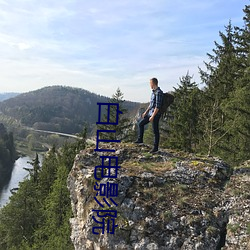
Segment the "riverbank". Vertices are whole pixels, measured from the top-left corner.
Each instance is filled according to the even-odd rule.
[[[32,166],[29,162],[33,161],[32,160],[31,156],[20,156],[15,162],[12,171],[10,179],[0,190],[0,208],[1,208],[8,203],[10,196],[12,195],[11,190],[17,188],[18,188],[19,182],[23,181],[26,178],[28,178],[29,174],[27,170],[23,169],[26,168],[32,168]],[[42,160],[42,155],[39,155],[39,159],[41,163]]]

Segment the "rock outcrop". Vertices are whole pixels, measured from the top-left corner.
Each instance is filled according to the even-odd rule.
[[[219,159],[211,158],[205,158],[173,152],[163,150],[156,154],[148,153],[149,149],[147,145],[138,145],[119,143],[104,146],[115,149],[115,153],[95,152],[94,147],[85,149],[76,156],[75,162],[68,178],[68,186],[70,193],[74,218],[70,220],[72,229],[71,238],[76,250],[90,249],[95,250],[117,249],[122,250],[138,249],[152,250],[157,249],[168,250],[186,250],[249,249],[249,193],[249,173],[246,171],[242,173],[240,171],[232,173],[232,169],[224,162]],[[117,178],[104,178],[97,184],[118,183],[119,190],[118,197],[113,198],[118,205],[109,207],[103,202],[105,209],[112,209],[117,211],[117,217],[115,221],[117,225],[114,234],[107,233],[106,228],[104,234],[92,234],[92,228],[99,225],[91,218],[94,214],[93,209],[102,209],[94,199],[97,192],[94,187],[96,181],[93,174],[95,166],[100,165],[100,159],[101,155],[118,156],[120,169]]]
[[[250,161],[246,161],[245,163],[235,169],[232,176],[227,184],[223,197],[224,206],[223,210],[227,212],[228,216],[227,230],[225,247],[222,249],[230,250],[234,250],[243,249],[250,250]]]

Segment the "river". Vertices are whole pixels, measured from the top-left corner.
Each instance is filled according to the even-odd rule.
[[[11,189],[19,187],[18,186],[19,182],[23,180],[26,177],[28,177],[28,171],[23,169],[25,168],[24,167],[28,168],[32,168],[32,166],[28,163],[26,162],[31,161],[31,158],[27,156],[23,157],[18,158],[14,164],[13,170],[12,171],[11,178],[8,184],[3,187],[1,191],[0,189],[0,208],[4,206],[9,200],[9,198],[11,195]]]

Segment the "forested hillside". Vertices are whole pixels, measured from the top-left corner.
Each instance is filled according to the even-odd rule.
[[[0,101],[3,101],[16,96],[19,94],[17,93],[10,92],[8,93],[0,93]]]
[[[68,133],[77,133],[81,131],[85,123],[90,129],[95,124],[98,114],[97,102],[108,102],[109,98],[95,94],[83,89],[59,86],[55,86],[51,87],[48,87],[22,94],[0,103],[0,112],[4,115],[16,119],[22,123],[20,124],[37,129],[47,130]],[[130,112],[135,113],[139,104],[131,102],[125,102],[124,105]]]

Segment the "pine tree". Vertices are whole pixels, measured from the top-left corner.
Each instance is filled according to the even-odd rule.
[[[36,191],[36,187],[33,182],[28,179],[21,183],[20,183],[18,191],[10,197],[10,203],[0,210],[0,249],[20,249],[20,245],[22,244],[22,241],[27,242],[27,244],[31,244],[33,240],[33,236],[34,230],[37,226],[39,222],[40,212],[39,207],[39,203]]]
[[[34,167],[31,169],[25,169],[29,171],[30,176],[34,183],[38,184],[38,177],[40,169],[40,164],[37,152],[36,155],[35,159],[34,159],[30,162],[29,163]]]
[[[250,5],[247,5],[244,10],[245,14],[244,18],[244,26],[241,28],[235,26],[234,42],[235,40],[235,47],[237,58],[237,77],[234,83],[235,85],[235,90],[230,94],[228,99],[222,103],[222,108],[228,119],[225,122],[225,128],[231,131],[229,136],[227,142],[229,146],[228,150],[230,153],[228,156],[232,162],[237,163],[246,160],[250,158],[250,90],[250,84],[249,86],[250,78],[250,48],[249,44],[250,38]],[[230,129],[232,125],[234,123],[233,129]]]
[[[249,43],[250,39],[250,5],[246,5],[244,11],[245,15],[243,18],[244,22],[244,26],[240,28],[241,27],[235,27],[235,31],[234,38],[237,56],[238,62],[238,72],[237,76],[243,80],[244,81],[238,81],[237,84],[238,87],[243,87],[249,84],[249,72],[250,62],[249,53],[250,47]]]
[[[197,129],[199,109],[200,104],[199,97],[200,91],[198,88],[196,83],[192,81],[192,77],[188,74],[181,78],[179,87],[175,88],[174,97],[175,95],[175,100],[171,107],[171,111],[173,114],[173,120],[168,120],[170,130],[169,135],[165,143],[165,146],[173,147],[188,151],[192,151],[197,143],[198,133]]]
[[[115,93],[114,95],[113,93],[112,99],[108,102],[110,103],[119,104],[119,109],[122,113],[123,114],[119,114],[118,120],[118,124],[117,125],[113,125],[107,124],[99,125],[96,127],[100,130],[114,130],[117,132],[113,133],[103,133],[101,136],[102,139],[117,140],[122,140],[126,139],[127,135],[128,135],[130,126],[129,121],[130,120],[126,117],[127,111],[127,110],[124,106],[123,94],[120,89],[121,88],[118,88]],[[110,117],[109,117],[111,122],[116,122],[117,113],[117,109],[113,104],[110,108]],[[102,121],[107,121],[107,108],[106,111],[103,117]]]
[[[39,183],[38,183],[41,194],[40,196],[43,201],[51,191],[51,188],[56,178],[56,175],[58,163],[57,153],[55,147],[52,147],[44,158],[43,160],[43,164],[39,175]]]
[[[56,179],[51,188],[51,192],[46,199],[44,205],[43,210],[43,216],[44,220],[41,227],[36,231],[35,236],[35,240],[36,242],[33,248],[41,250],[54,249],[62,249],[68,250],[73,248],[72,242],[70,240],[70,232],[69,219],[71,216],[71,208],[70,203],[69,192],[67,188],[66,182],[69,170],[63,165],[59,165],[56,175]]]
[[[234,42],[234,37],[233,28],[231,22],[225,27],[226,34],[219,32],[220,37],[222,44],[215,42],[215,47],[213,50],[213,54],[207,53],[209,60],[208,64],[205,61],[206,71],[200,69],[200,73],[202,82],[205,83],[206,88],[204,89],[209,90],[211,96],[215,99],[224,99],[228,97],[230,92],[234,90],[235,86],[234,85],[234,81],[237,76],[237,60],[235,47]]]
[[[83,129],[80,133],[77,134],[77,136],[78,136],[82,139],[78,139],[76,143],[74,145],[76,152],[77,153],[81,150],[85,148],[86,146],[87,130],[87,126],[85,125]],[[72,144],[71,147],[73,146]]]
[[[237,59],[237,54],[235,48],[233,28],[230,21],[229,25],[225,27],[226,31],[226,34],[219,32],[222,41],[222,45],[216,42],[215,43],[216,48],[212,50],[214,54],[208,54],[209,59],[209,63],[205,63],[207,71],[200,70],[202,80],[205,84],[204,94],[202,100],[199,124],[201,129],[203,127],[203,143],[200,143],[201,148],[206,149],[208,155],[216,153],[219,154],[228,150],[228,142],[230,134],[234,127],[237,117],[236,113],[234,116],[230,126],[226,127],[225,124],[228,118],[223,109],[223,103],[227,102],[230,95],[235,91],[238,68]]]

